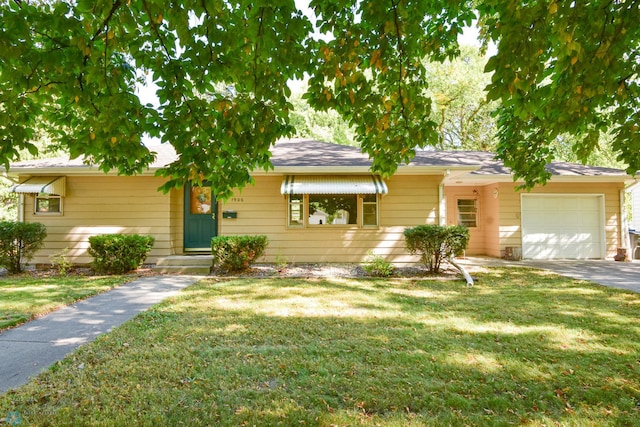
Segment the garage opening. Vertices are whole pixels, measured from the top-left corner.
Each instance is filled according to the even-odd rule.
[[[522,254],[524,259],[600,259],[604,257],[604,195],[578,195],[568,194],[540,195],[528,194],[522,196],[521,202],[522,242]]]

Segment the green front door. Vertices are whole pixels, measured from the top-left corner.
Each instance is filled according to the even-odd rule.
[[[217,235],[217,203],[211,192],[211,187],[206,184],[200,187],[188,184],[185,188],[185,193],[184,205],[185,209],[184,222],[184,248],[185,252],[192,251],[205,251],[209,252],[211,249],[211,239]]]

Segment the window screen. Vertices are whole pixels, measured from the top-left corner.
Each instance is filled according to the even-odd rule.
[[[458,225],[462,225],[471,228],[477,227],[477,199],[457,199],[458,215]]]

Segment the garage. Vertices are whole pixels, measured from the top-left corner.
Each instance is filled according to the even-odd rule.
[[[521,202],[522,240],[522,257],[528,259],[599,259],[604,257],[603,195],[575,195],[571,194],[541,195],[528,194],[522,196]]]

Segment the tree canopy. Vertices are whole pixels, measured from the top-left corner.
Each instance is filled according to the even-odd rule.
[[[429,85],[426,93],[433,100],[432,119],[437,125],[439,141],[435,148],[440,149],[491,151],[495,151],[497,125],[492,113],[498,105],[497,101],[488,102],[483,89],[491,82],[491,75],[483,72],[487,57],[474,46],[462,45],[459,54],[456,58],[442,62],[429,62],[425,64],[429,80]]]
[[[487,90],[488,101],[497,101],[498,156],[530,185],[546,180],[544,165],[553,158],[552,141],[571,134],[577,159],[587,159],[603,131],[611,135],[611,149],[633,174],[640,168],[640,138],[638,132],[640,9],[637,1],[613,0],[558,1],[468,0],[448,1],[426,0],[311,0],[309,6],[316,18],[306,16],[292,0],[80,0],[74,1],[0,0],[0,160],[7,168],[21,150],[37,151],[32,141],[36,131],[43,131],[74,157],[82,155],[103,169],[126,174],[141,172],[154,158],[142,141],[145,136],[157,137],[176,148],[179,159],[158,173],[168,178],[165,190],[183,185],[187,180],[210,180],[219,198],[249,181],[251,170],[270,167],[269,148],[278,139],[292,134],[289,80],[309,77],[308,102],[318,110],[336,110],[351,126],[362,149],[373,158],[373,171],[388,176],[414,155],[416,147],[438,146],[438,124],[433,119],[434,101],[428,91],[430,79],[426,64],[459,57],[458,34],[476,21],[485,40],[498,46],[485,69],[493,75]],[[136,91],[147,76],[157,85],[158,106],[144,103]]]

